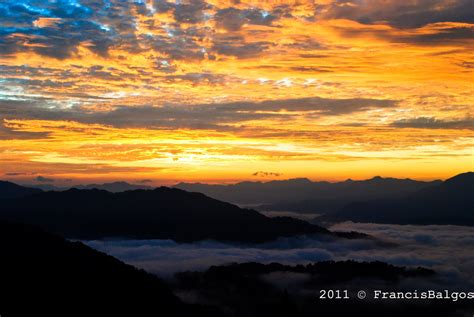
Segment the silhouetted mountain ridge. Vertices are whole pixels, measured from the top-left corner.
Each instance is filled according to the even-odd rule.
[[[132,184],[122,181],[116,181],[118,182],[114,182],[99,184],[78,185],[72,186],[72,188],[83,189],[99,189],[108,191],[113,192],[121,192],[130,190],[145,189],[153,189],[154,187],[143,185]]]
[[[430,269],[419,267],[413,268],[399,267],[379,261],[367,262],[359,262],[351,260],[345,261],[324,261],[306,264],[307,265],[286,265],[278,263],[263,264],[254,262],[240,263],[235,263],[219,266],[211,266],[206,273],[217,276],[222,275],[223,281],[226,276],[230,276],[234,274],[251,275],[255,276],[277,272],[288,272],[309,274],[314,276],[322,283],[348,282],[353,279],[366,278],[375,278],[390,281],[396,281],[404,277],[427,277],[434,276],[435,272]]]
[[[351,234],[334,234],[323,228],[300,220],[286,217],[269,218],[251,209],[243,209],[231,204],[210,198],[200,193],[192,193],[173,188],[161,187],[153,190],[137,190],[114,193],[96,189],[88,190],[71,189],[63,192],[45,192],[24,197],[20,199],[2,201],[3,207],[0,215],[2,219],[39,225],[47,230],[70,238],[93,239],[112,237],[147,239],[172,239],[178,241],[194,241],[208,239],[249,243],[273,240],[279,237],[307,234],[322,234],[350,238]],[[353,237],[362,237],[354,232]]]
[[[399,224],[442,224],[465,225],[474,225],[474,172],[467,172],[453,177],[438,185],[423,189],[399,199],[385,199],[362,202],[351,203],[343,208],[337,213],[317,218],[321,221],[336,221],[349,220],[359,222],[392,223]]]
[[[129,190],[146,189],[152,189],[155,187],[139,184],[131,184],[127,182],[123,181],[117,181],[113,182],[98,184],[74,185],[70,186],[57,186],[49,184],[43,184],[23,185],[25,186],[40,189],[44,191],[63,191],[74,188],[81,189],[98,189],[105,190],[111,192],[121,192]]]
[[[257,209],[264,210],[321,213],[329,213],[338,210],[346,204],[356,201],[362,201],[371,199],[396,198],[440,183],[440,181],[425,182],[408,179],[384,178],[376,176],[366,180],[347,180],[342,182],[312,181],[306,178],[263,182],[243,182],[231,185],[215,185],[184,183],[179,183],[174,187],[190,191],[201,192],[214,198],[239,204],[249,204],[258,205]]]

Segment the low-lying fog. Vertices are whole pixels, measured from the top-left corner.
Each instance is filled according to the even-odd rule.
[[[249,246],[240,246],[211,241],[180,244],[170,240],[125,240],[85,241],[89,246],[114,256],[128,263],[164,277],[170,276],[175,272],[189,270],[206,270],[209,266],[237,262],[246,262],[253,261],[263,263],[278,262],[286,264],[303,264],[316,261],[352,259],[362,261],[372,261],[377,260],[403,266],[422,266],[432,268],[439,273],[442,279],[441,283],[448,283],[457,287],[465,286],[474,287],[474,228],[459,226],[440,226],[436,225],[426,226],[371,224],[359,224],[347,222],[333,226],[330,230],[364,232],[383,240],[395,243],[399,246],[387,247],[369,240],[331,240],[308,237],[282,238],[274,242]]]

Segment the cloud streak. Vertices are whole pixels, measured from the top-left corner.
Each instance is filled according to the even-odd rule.
[[[407,128],[432,129],[465,129],[474,130],[474,119],[470,118],[461,119],[455,120],[445,120],[428,117],[419,117],[411,119],[405,119],[397,120],[391,124],[396,127]]]
[[[396,101],[392,100],[366,99],[362,98],[350,99],[334,99],[314,97],[296,99],[269,100],[260,102],[241,102],[182,106],[178,105],[150,106],[117,106],[109,111],[90,112],[80,107],[76,107],[61,109],[53,109],[43,106],[40,101],[0,101],[3,106],[0,110],[0,115],[8,119],[16,119],[20,118],[50,120],[71,120],[79,122],[105,124],[120,127],[142,127],[155,128],[166,127],[218,129],[218,126],[234,123],[243,123],[250,120],[273,119],[283,118],[290,119],[298,115],[327,116],[335,116],[378,109],[391,108],[396,106]]]

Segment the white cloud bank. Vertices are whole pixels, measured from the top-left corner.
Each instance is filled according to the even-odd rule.
[[[370,234],[380,239],[397,243],[397,247],[388,247],[366,240],[331,240],[306,237],[283,238],[271,243],[248,246],[238,246],[212,241],[205,241],[194,243],[180,244],[170,240],[122,240],[86,241],[89,246],[114,256],[128,263],[164,277],[179,271],[192,270],[206,270],[209,266],[237,262],[247,262],[252,261],[264,263],[277,262],[288,264],[303,264],[316,261],[335,260],[384,261],[395,265],[410,266],[423,266],[432,268],[441,274],[438,282],[455,287],[474,287],[474,228],[458,226],[424,226],[373,224],[356,224],[349,222],[333,226],[330,230],[347,231],[353,230]]]

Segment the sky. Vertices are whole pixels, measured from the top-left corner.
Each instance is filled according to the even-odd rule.
[[[228,183],[246,180],[266,180],[305,177],[316,180],[364,179],[377,175],[421,179],[445,178],[473,169],[473,137],[474,3],[470,0],[344,0],[285,1],[214,0],[176,1],[62,0],[53,1],[3,0],[0,4],[0,178],[14,181],[53,184],[101,182],[116,180],[154,184],[171,184],[180,181]]]

